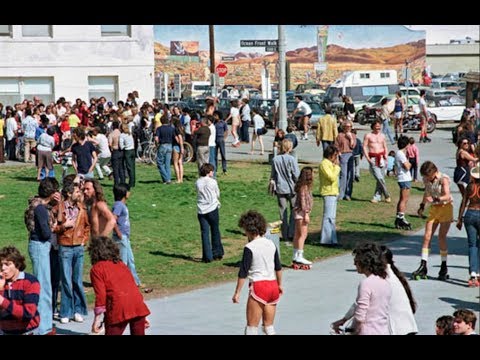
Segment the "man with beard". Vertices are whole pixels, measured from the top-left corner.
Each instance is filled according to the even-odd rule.
[[[96,179],[85,179],[84,187],[83,190],[85,198],[85,202],[89,210],[91,229],[91,236],[110,236],[116,224],[116,220],[109,208],[106,202],[102,186]]]
[[[58,222],[55,230],[59,247],[58,253],[60,262],[61,294],[60,321],[62,324],[66,324],[72,319],[77,322],[84,322],[82,315],[87,315],[87,304],[83,287],[83,278],[84,246],[88,242],[90,234],[90,224],[87,211],[83,201],[83,195],[80,186],[74,175],[70,175],[64,178],[62,193],[63,199],[59,205]]]

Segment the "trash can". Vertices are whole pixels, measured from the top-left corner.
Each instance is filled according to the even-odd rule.
[[[266,238],[272,241],[275,245],[277,249],[280,259],[280,239],[281,227],[282,221],[281,220],[270,223],[268,223],[265,235]]]

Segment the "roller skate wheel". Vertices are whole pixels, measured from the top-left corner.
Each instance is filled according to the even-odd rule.
[[[299,265],[294,263],[293,265],[292,263],[292,268],[295,270],[299,270],[300,268],[300,266]]]

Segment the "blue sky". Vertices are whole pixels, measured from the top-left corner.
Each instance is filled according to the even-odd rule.
[[[335,44],[350,48],[381,47],[389,46],[425,39],[426,35],[425,31],[414,31],[400,25],[330,25],[329,30],[328,44]],[[216,51],[235,53],[239,51],[257,52],[263,52],[264,48],[249,47],[240,49],[240,40],[277,39],[277,26],[273,25],[215,25],[215,41]],[[208,25],[154,25],[155,40],[169,47],[171,40],[200,41],[200,50],[208,50]],[[292,50],[298,48],[316,46],[316,25],[286,25],[287,50]]]

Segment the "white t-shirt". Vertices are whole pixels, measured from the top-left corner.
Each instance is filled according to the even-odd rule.
[[[398,150],[396,153],[395,157],[395,161],[397,172],[397,181],[400,182],[407,182],[412,181],[412,177],[410,171],[404,168],[403,165],[404,163],[408,162],[406,155],[403,150]]]
[[[265,125],[265,123],[263,117],[258,114],[255,114],[253,118],[254,126],[255,130],[260,129],[262,129]]]
[[[299,112],[300,111],[305,115],[309,115],[312,113],[312,109],[311,108],[307,103],[302,100],[297,104],[297,108]]]
[[[214,124],[212,123],[210,126],[209,124],[210,134],[208,142],[209,147],[215,147],[216,145],[216,140],[215,142],[216,136],[216,129]]]
[[[111,153],[109,148],[108,141],[107,137],[103,134],[100,133],[96,135],[96,139],[98,143],[98,149],[99,153],[98,157],[101,158],[106,158],[111,157]]]

